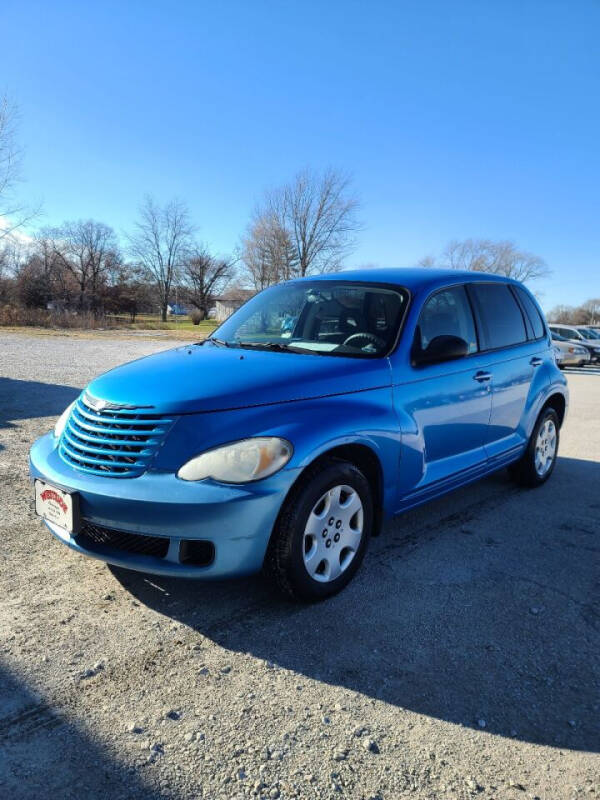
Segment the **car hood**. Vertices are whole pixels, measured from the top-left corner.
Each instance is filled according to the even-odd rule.
[[[315,398],[360,391],[391,385],[391,374],[388,358],[366,359],[219,347],[214,345],[190,345],[152,355],[117,367],[92,381],[86,389],[94,397],[115,404],[150,407],[157,413],[167,414],[218,411]]]

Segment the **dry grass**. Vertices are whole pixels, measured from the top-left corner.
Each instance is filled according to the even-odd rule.
[[[33,309],[8,304],[0,306],[0,329],[13,332],[21,332],[34,335],[71,336],[83,338],[123,337],[132,336],[162,337],[188,341],[198,341],[204,339],[215,329],[216,325],[213,321],[203,321],[195,326],[190,318],[178,318],[177,321],[170,320],[165,323],[150,315],[139,315],[133,324],[128,318],[111,315],[97,316],[87,312],[81,314]]]

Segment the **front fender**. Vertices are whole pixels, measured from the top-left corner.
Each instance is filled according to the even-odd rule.
[[[326,452],[341,445],[361,444],[370,448],[379,460],[383,479],[383,502],[386,513],[393,510],[395,500],[400,452],[400,430],[392,404],[391,386],[318,399],[288,402],[275,405],[221,412],[187,415],[180,417],[174,426],[154,465],[154,469],[176,472],[183,463],[202,452],[226,443],[254,436],[277,436],[287,439],[293,446],[293,455],[285,470],[297,473]]]

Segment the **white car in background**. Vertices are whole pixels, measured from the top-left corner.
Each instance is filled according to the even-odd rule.
[[[592,362],[600,362],[600,339],[596,338],[585,326],[577,326],[554,323],[550,323],[549,327],[552,333],[556,333],[573,343],[586,348],[590,355]]]
[[[552,343],[554,348],[560,355],[557,359],[557,365],[561,368],[568,366],[584,366],[590,363],[591,357],[588,349],[582,345],[579,345],[565,338],[551,329]]]

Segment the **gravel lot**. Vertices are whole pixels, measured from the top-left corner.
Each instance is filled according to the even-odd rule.
[[[515,489],[504,472],[391,522],[373,543],[357,579],[341,596],[315,607],[298,607],[280,599],[260,577],[216,584],[167,580],[113,569],[73,553],[56,542],[33,515],[27,471],[27,449],[94,375],[118,363],[174,345],[165,339],[92,339],[0,333],[0,475],[2,480],[0,646],[0,796],[13,798],[383,798],[576,798],[600,796],[600,588],[598,535],[600,527],[600,370],[571,371],[571,411],[563,432],[559,462],[551,482],[535,492]]]

